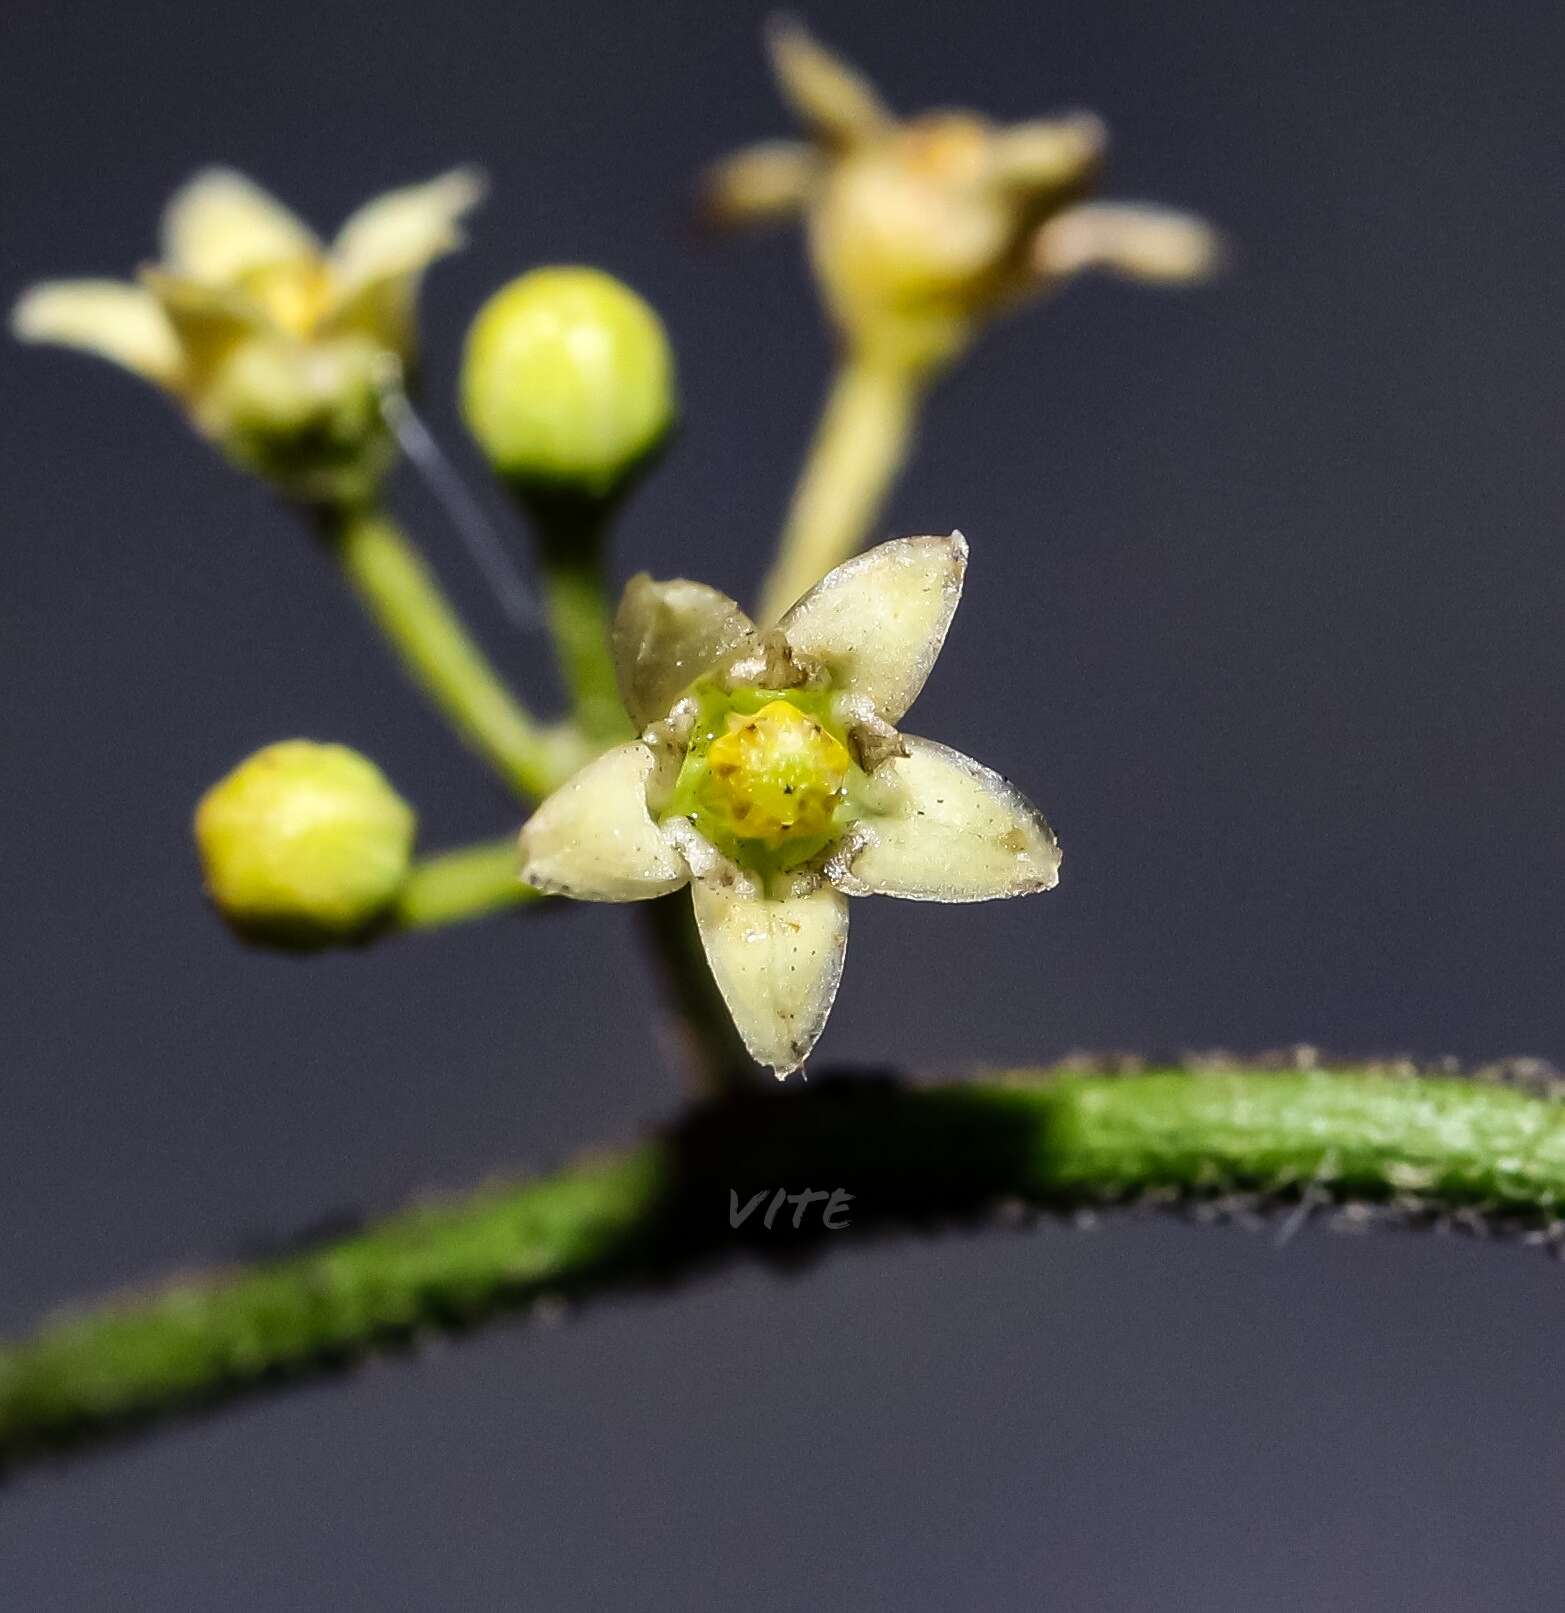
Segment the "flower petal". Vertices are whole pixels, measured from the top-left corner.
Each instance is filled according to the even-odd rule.
[[[1096,115],[1079,111],[1060,118],[1033,120],[1004,127],[994,135],[990,151],[1000,180],[1025,194],[1042,196],[1077,185],[1100,164],[1108,141],[1107,128]]]
[[[625,589],[613,624],[613,646],[620,693],[633,721],[639,729],[664,716],[681,693],[704,672],[748,643],[754,634],[754,625],[736,602],[715,588],[681,578],[658,582],[645,572],[632,577]]]
[[[710,167],[701,181],[703,214],[713,224],[729,227],[768,223],[789,218],[802,210],[822,160],[808,144],[791,141],[768,141],[744,148]]]
[[[755,882],[741,877],[725,884],[698,880],[691,885],[697,923],[715,981],[751,1056],[782,1078],[799,1067],[815,1045],[826,1023],[841,977],[848,930],[847,902],[828,884],[806,895],[766,896]]]
[[[167,273],[160,268],[146,267],[140,273],[145,292],[155,300],[176,335],[183,357],[183,381],[185,392],[199,399],[207,382],[240,341],[254,334],[269,332],[272,328],[264,309],[242,292]]]
[[[831,875],[841,889],[852,895],[876,894],[945,902],[965,902],[1020,895],[1052,888],[1057,883],[1061,851],[1042,815],[1005,778],[964,755],[930,740],[903,735],[908,755],[887,760],[869,776],[865,805],[870,809]]]
[[[912,537],[887,541],[834,569],[785,614],[778,626],[801,661],[828,669],[837,688],[868,702],[883,720],[894,723],[916,699],[939,653],[961,594],[969,546],[959,532],[946,537]]]
[[[181,367],[181,351],[174,329],[156,299],[140,286],[115,281],[92,279],[42,283],[27,290],[17,302],[11,316],[11,330],[20,341],[56,343],[95,353],[167,388],[177,385]]]
[[[1093,203],[1071,208],[1041,226],[1033,241],[1033,263],[1038,273],[1051,282],[1097,267],[1134,280],[1174,285],[1199,282],[1219,271],[1222,261],[1222,240],[1217,231],[1198,217],[1174,210],[1142,205]]]
[[[290,260],[315,258],[320,246],[314,234],[287,208],[243,175],[225,167],[204,169],[178,191],[166,207],[162,227],[163,256],[169,268],[178,274],[213,285],[231,284],[251,269]]]
[[[651,751],[637,740],[615,747],[589,763],[541,804],[520,832],[521,878],[534,887],[583,900],[626,901],[649,899],[679,889],[690,877],[683,861],[652,819],[647,806],[647,788],[656,762]]]
[[[332,329],[360,332],[410,365],[416,361],[416,299],[422,271],[435,259],[461,246],[463,238],[456,221],[482,198],[485,183],[475,170],[461,169],[429,182],[388,193],[364,206],[347,220],[332,249],[337,299],[327,322]]]
[[[347,296],[376,280],[416,273],[463,243],[458,221],[482,199],[486,184],[477,170],[461,168],[427,182],[394,190],[372,200],[349,217],[330,249],[333,268]]]
[[[837,55],[823,46],[799,23],[783,18],[767,30],[774,72],[782,95],[813,134],[832,145],[849,145],[890,125],[893,117],[869,81]]]

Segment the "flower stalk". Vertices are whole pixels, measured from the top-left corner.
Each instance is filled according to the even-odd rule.
[[[437,928],[540,902],[544,894],[520,881],[514,835],[500,839],[436,853],[415,862],[392,907],[391,924],[397,930],[418,931]]]
[[[764,625],[774,623],[808,588],[863,546],[908,456],[926,383],[925,372],[887,356],[848,354],[839,366],[792,500],[776,558],[763,587],[758,618]]]
[[[906,454],[918,401],[927,383],[955,363],[988,325],[1087,271],[1102,270],[1133,280],[1170,286],[1196,283],[1212,275],[1221,256],[1218,236],[1202,219],[1170,209],[1091,201],[1101,177],[1108,135],[1101,119],[1079,112],[1002,126],[977,112],[937,110],[900,118],[866,77],[792,21],[773,26],[768,41],[778,88],[801,126],[802,140],[764,140],[720,159],[703,177],[704,214],[718,228],[744,228],[798,219],[804,228],[813,274],[844,357],[787,523],[780,559],[766,583],[759,618],[765,625],[864,542]]]
[[[535,496],[521,500],[534,525],[545,609],[573,719],[594,750],[630,737],[631,731],[619,690],[611,646],[612,607],[605,567],[607,539],[617,503],[563,495],[550,498]]]
[[[327,538],[349,584],[402,661],[408,673],[468,743],[525,799],[547,794],[580,756],[572,735],[540,724],[512,693],[456,615],[412,541],[390,518],[375,509],[353,507],[323,516]]]
[[[661,1031],[670,1046],[668,1056],[686,1073],[691,1096],[702,1100],[751,1089],[754,1083],[754,1064],[734,1025],[710,969],[690,904],[680,892],[638,904],[637,910],[656,973],[663,987]]]
[[[0,1457],[12,1462],[52,1446],[98,1440],[115,1427],[302,1377],[439,1328],[468,1327],[487,1315],[552,1297],[583,1297],[706,1269],[716,1257],[796,1255],[811,1244],[837,1247],[817,1219],[794,1231],[788,1218],[734,1226],[729,1203],[781,1184],[839,1187],[852,1195],[850,1236],[919,1230],[1018,1204],[1056,1213],[1144,1199],[1159,1206],[1209,1204],[1239,1193],[1254,1206],[1373,1206],[1477,1230],[1493,1225],[1554,1236],[1565,1195],[1565,1106],[1552,1096],[1490,1081],[1402,1076],[1366,1067],[1335,1071],[1168,1067],[1127,1076],[1021,1070],[1001,1079],[936,1087],[863,1079],[760,1091],[698,1109],[648,1143],[593,1157],[553,1175],[406,1211],[353,1234],[252,1265],[198,1276],[53,1321],[0,1351]]]
[[[620,501],[533,490],[518,497],[535,531],[546,612],[575,722],[596,751],[628,739],[634,730],[623,703],[613,651],[613,621],[604,566],[607,537]],[[663,1030],[673,1062],[685,1073],[693,1096],[713,1097],[748,1079],[751,1063],[712,978],[687,904],[675,897],[640,903],[638,910],[645,943],[663,990]],[[514,843],[511,849],[513,871],[518,863]]]

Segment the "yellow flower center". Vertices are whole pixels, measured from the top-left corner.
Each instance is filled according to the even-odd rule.
[[[282,259],[251,270],[241,277],[241,288],[261,305],[272,322],[282,331],[301,338],[311,335],[329,310],[333,290],[329,268],[324,262],[313,258]]]
[[[929,114],[900,131],[903,158],[910,173],[933,182],[972,184],[984,178],[988,170],[992,135],[987,125],[978,118],[959,113]]]
[[[852,762],[848,749],[812,717],[788,701],[772,700],[751,715],[729,712],[725,730],[709,744],[703,807],[737,838],[763,842],[774,849],[792,841],[827,834],[841,799]]]

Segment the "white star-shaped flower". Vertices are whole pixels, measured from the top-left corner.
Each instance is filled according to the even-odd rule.
[[[960,598],[968,550],[960,534],[888,541],[830,572],[770,630],[759,630],[731,598],[703,584],[636,577],[627,587],[614,627],[621,693],[642,737],[606,751],[545,800],[521,832],[522,875],[538,888],[583,900],[630,901],[660,897],[690,884],[698,927],[715,980],[752,1057],[782,1077],[799,1067],[821,1035],[840,981],[848,931],[848,896],[876,894],[944,902],[975,901],[1042,891],[1056,885],[1061,852],[1039,812],[1008,781],[962,754],[894,728],[927,680]]]

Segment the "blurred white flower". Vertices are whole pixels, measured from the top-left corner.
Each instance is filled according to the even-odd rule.
[[[138,284],[92,279],[43,282],[23,293],[12,314],[12,330],[22,340],[59,343],[96,353],[160,386],[180,400],[196,427],[244,467],[265,476],[293,496],[330,503],[362,498],[371,491],[394,454],[380,406],[380,388],[397,380],[414,358],[416,293],[423,270],[462,243],[458,223],[482,196],[482,180],[468,169],[383,195],[353,213],[328,249],[293,213],[241,174],[211,167],[177,191],[163,214],[161,264],[142,270]]]
[[[807,130],[807,142],[769,141],[742,150],[711,168],[704,184],[708,215],[730,226],[804,217],[815,269],[834,319],[855,349],[910,368],[928,369],[958,353],[986,319],[1089,267],[1106,268],[1136,279],[1169,283],[1200,281],[1218,265],[1219,241],[1211,227],[1190,215],[1142,206],[1080,205],[1097,186],[1108,134],[1095,114],[1077,112],[1005,126],[968,111],[935,110],[902,121],[892,113],[869,82],[791,21],[772,28],[769,39],[778,86]]]

